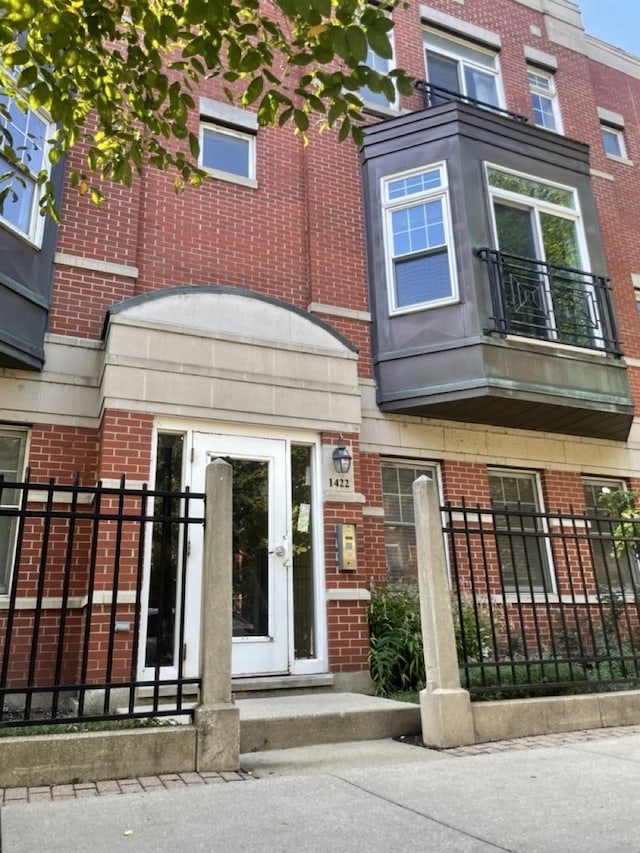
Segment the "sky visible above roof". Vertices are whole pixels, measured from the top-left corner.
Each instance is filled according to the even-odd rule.
[[[640,0],[575,0],[581,8],[582,16],[586,30],[590,35],[623,49],[640,57]]]

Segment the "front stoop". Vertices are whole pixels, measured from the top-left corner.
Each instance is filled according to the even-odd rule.
[[[304,746],[316,744],[378,739],[417,734],[421,732],[420,707],[414,704],[353,693],[317,693],[313,694],[241,699],[235,700],[240,714],[240,753]]]

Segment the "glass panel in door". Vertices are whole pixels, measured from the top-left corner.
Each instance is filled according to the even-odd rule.
[[[579,272],[557,269],[550,271],[550,291],[558,338],[563,342],[577,345],[592,346],[594,330],[597,326],[597,311],[592,287]],[[573,220],[541,211],[540,216],[540,226],[546,262],[559,267],[571,268],[577,270],[582,268],[576,225]]]
[[[202,433],[194,433],[191,487],[196,491],[203,491],[206,465],[218,457],[233,466],[232,532],[232,594],[233,632],[232,671],[235,676],[276,674],[288,672],[290,659],[291,616],[289,607],[291,576],[290,536],[291,496],[287,444],[285,440]],[[201,531],[193,530],[190,537],[187,589],[186,639],[188,670],[196,670],[201,617],[215,619],[215,614],[202,607],[200,596],[202,557]]]
[[[269,463],[265,461],[232,459],[226,459],[233,467],[233,637],[266,637],[269,632],[269,524],[268,487]]]
[[[454,99],[460,92],[460,86],[458,74],[458,62],[447,57],[428,51],[426,58],[428,81],[431,86],[435,87],[435,91],[431,91],[431,107]]]
[[[178,614],[177,599],[181,582],[180,572],[182,547],[179,521],[180,509],[180,499],[171,494],[181,489],[183,470],[183,455],[184,435],[175,433],[160,433],[158,437],[156,467],[155,489],[163,493],[154,499],[154,520],[152,528],[151,559],[148,586],[148,602],[146,614],[146,633],[144,649],[144,667],[178,667],[178,640],[179,626],[176,620]]]
[[[503,259],[504,297],[509,331],[514,334],[520,334],[532,337],[547,338],[549,331],[547,296],[545,292],[544,279],[538,259],[532,210],[495,202],[494,207],[498,244],[501,252],[507,254]]]

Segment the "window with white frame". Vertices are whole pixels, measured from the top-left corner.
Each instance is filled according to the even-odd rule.
[[[541,515],[542,502],[538,477],[535,472],[493,469],[489,471],[489,481],[491,504],[494,511],[494,521],[496,533],[496,545],[503,587],[506,592],[516,592],[520,595],[531,595],[542,592],[553,592],[552,563],[544,519]]]
[[[382,485],[384,513],[384,528],[387,569],[391,580],[416,580],[417,574],[416,540],[413,495],[413,482],[419,477],[423,475],[437,481],[438,474],[436,464],[386,460],[381,463]]]
[[[375,92],[370,88],[365,86],[358,91],[362,99],[365,107],[371,110],[395,110],[398,106],[398,100],[397,91],[395,98],[391,102],[383,92]],[[394,67],[395,63],[395,50],[393,36],[393,32],[389,32],[389,38],[393,55],[390,59],[379,56],[369,45],[367,51],[367,55],[364,61],[365,65],[383,75],[387,75]],[[375,0],[371,0],[371,6],[377,6],[378,2]]]
[[[256,134],[210,122],[202,121],[200,129],[200,165],[205,169],[212,172],[215,176],[233,179],[245,179],[249,181],[255,180],[256,174]]]
[[[7,483],[20,481],[24,473],[24,469],[27,435],[26,431],[1,428],[0,433],[0,475]],[[0,515],[0,595],[7,595],[10,589],[15,540],[17,529],[17,518],[10,515]],[[20,500],[19,492],[15,489],[4,487],[0,480],[0,506],[4,510],[18,509]]]
[[[457,290],[448,195],[448,182],[445,162],[383,179],[383,206],[390,312],[395,313],[449,303],[457,300]]]
[[[504,297],[511,333],[569,344],[596,348],[600,339],[598,308],[589,276],[575,271],[588,269],[586,246],[576,191],[572,188],[554,184],[514,172],[487,166],[487,178],[492,206],[497,247],[502,254]]]
[[[627,159],[626,149],[624,137],[623,129],[606,123],[601,123],[601,131],[604,149],[606,154],[612,158]]]
[[[456,99],[459,95],[487,106],[502,108],[504,103],[501,88],[496,53],[478,46],[453,37],[447,37],[436,31],[426,30],[423,37],[424,41],[427,81],[431,87],[431,101],[432,105]]]
[[[632,588],[638,585],[640,577],[637,554],[626,551],[617,554],[612,541],[615,531],[615,524],[607,507],[602,503],[601,495],[610,492],[627,489],[624,481],[605,478],[584,477],[582,482],[587,513],[589,517],[588,528],[593,567],[598,587],[606,593],[610,589]]]
[[[538,127],[557,132],[562,132],[561,118],[555,84],[554,74],[535,67],[529,67],[527,72],[534,124]]]
[[[386,110],[392,110],[397,108],[398,104],[397,94],[394,100],[391,102],[383,92],[375,92],[368,87],[363,87],[359,93],[362,98],[365,107],[375,110],[376,108]],[[388,74],[394,66],[394,58],[382,58],[369,46],[365,63],[368,67],[384,75]]]
[[[48,169],[47,148],[47,140],[51,131],[51,124],[41,112],[29,109],[23,110],[16,100],[5,93],[0,91],[0,127],[4,128],[3,135],[7,135],[18,158],[17,166],[11,165],[7,159],[0,155],[0,175],[11,174],[6,180],[0,181],[0,189],[5,189],[7,185],[6,181],[10,181],[10,189],[0,210],[0,223],[37,245],[41,242],[45,218],[39,214],[39,204],[41,196],[41,188],[37,182],[38,173],[43,169]]]

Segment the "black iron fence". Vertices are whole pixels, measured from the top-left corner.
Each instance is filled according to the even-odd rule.
[[[478,258],[487,263],[494,325],[486,332],[504,335],[510,334],[602,351],[617,356],[621,354],[609,282],[606,278],[569,267],[554,265],[532,258],[526,258],[488,248],[482,248],[477,251]]]
[[[508,510],[462,505],[442,507],[454,594],[454,615],[463,685],[476,698],[508,698],[640,688],[640,569],[638,555],[640,524],[594,512],[541,513],[515,507]]]
[[[415,80],[414,87],[422,96],[424,109],[455,101],[484,109],[497,114],[505,116],[521,123],[528,123],[528,116],[501,108],[494,104],[480,100],[456,91],[432,84],[424,80]]]
[[[0,726],[92,720],[192,715],[192,703],[185,697],[196,693],[201,679],[185,675],[182,649],[184,645],[184,595],[187,567],[187,533],[191,525],[203,525],[203,493],[131,487],[123,476],[117,486],[69,484],[31,481],[28,475],[25,482],[8,482],[0,476],[0,578],[6,597],[0,600]],[[156,593],[155,608],[148,607],[153,591],[144,587],[146,553],[152,562],[161,565],[164,590]],[[153,652],[166,638],[160,627],[171,622],[176,655],[170,670],[161,656]]]

